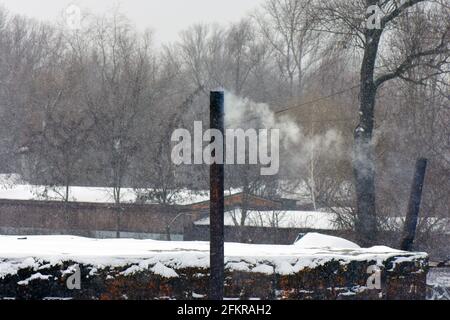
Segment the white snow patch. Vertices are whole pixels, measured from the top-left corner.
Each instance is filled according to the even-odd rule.
[[[293,266],[289,263],[285,261],[280,261],[277,265],[275,270],[276,272],[277,273],[281,275],[287,275],[294,274],[295,272]]]
[[[273,267],[266,264],[260,264],[251,270],[251,272],[256,273],[260,273],[268,275],[270,275],[274,273],[274,269]]]
[[[152,272],[161,276],[165,278],[175,278],[179,277],[177,273],[172,269],[165,266],[159,262],[151,269]]]
[[[308,233],[294,244],[296,246],[300,248],[323,248],[344,249],[360,249],[360,246],[352,242],[342,238],[315,233]]]
[[[248,264],[245,262],[239,262],[237,263],[228,263],[226,267],[229,270],[233,272],[234,271],[241,271],[246,272],[250,271]]]
[[[37,280],[48,280],[53,276],[49,275],[42,275],[41,273],[37,273],[35,274],[34,274],[30,277],[22,281],[20,281],[16,284],[21,285],[28,285],[30,281]]]
[[[411,262],[415,260],[410,258],[412,257],[399,257],[397,258],[393,261],[393,265],[392,266],[391,271],[395,270],[395,269],[398,263],[399,264],[400,264],[404,262]]]
[[[205,295],[198,294],[194,292],[192,294],[192,298],[197,299],[201,299],[205,298]]]
[[[89,273],[89,276],[95,276],[97,274],[98,270],[97,268],[92,268]]]
[[[64,275],[68,274],[72,274],[76,271],[77,267],[77,265],[71,265],[73,266],[69,266],[67,269],[67,270],[62,271],[61,274]]]
[[[128,276],[137,273],[143,269],[136,265],[134,265],[130,267],[126,270],[120,273],[120,275]]]

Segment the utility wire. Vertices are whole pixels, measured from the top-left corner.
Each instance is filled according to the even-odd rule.
[[[325,100],[327,100],[333,97],[337,96],[355,89],[359,87],[359,85],[355,85],[353,86],[326,96],[321,97],[301,104],[280,110],[279,110],[273,113],[276,115],[286,113],[290,111],[298,109],[307,105],[309,105]],[[352,121],[355,119],[351,118],[342,118],[338,119],[325,119],[319,120],[307,121],[308,123],[315,122],[313,123],[329,122],[348,121]],[[255,117],[245,119],[238,122],[238,124],[251,121],[256,120],[260,118],[259,116],[253,116]],[[301,122],[303,121],[299,121],[297,122]]]
[[[347,92],[355,89],[359,87],[359,85],[355,85],[355,86],[336,92],[327,96],[326,96],[313,100],[295,106],[280,110],[275,112],[275,114],[280,114],[285,113],[292,110],[301,108],[301,107],[319,102],[325,100],[329,99],[335,96],[340,95]]]

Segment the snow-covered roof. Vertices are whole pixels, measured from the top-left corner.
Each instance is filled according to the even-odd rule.
[[[295,228],[319,230],[333,230],[337,229],[335,222],[336,216],[334,213],[302,211],[247,211],[247,217],[245,221],[245,226],[262,227]],[[236,209],[224,213],[224,222],[226,226],[238,226],[241,220],[242,210],[240,209]],[[195,222],[196,225],[209,225],[210,221],[208,217]]]
[[[0,176],[0,199],[13,200],[62,200],[65,192],[65,187],[50,187],[26,184],[17,174],[4,174]],[[76,202],[97,203],[114,203],[113,189],[104,187],[89,187],[71,186],[69,193],[70,201]],[[209,192],[206,191],[178,190],[175,204],[184,205],[209,200]],[[121,203],[133,203],[137,202],[138,194],[143,191],[130,188],[121,188]]]
[[[15,185],[8,187],[0,187],[0,199],[17,200],[61,200],[64,193],[64,187],[50,188],[43,186],[23,185],[19,185]],[[114,202],[112,189],[108,188],[86,187],[70,187],[70,200],[78,202],[101,203],[107,203]],[[131,202],[135,202],[136,198],[136,195],[132,189],[122,189],[121,194],[121,198],[123,203]]]

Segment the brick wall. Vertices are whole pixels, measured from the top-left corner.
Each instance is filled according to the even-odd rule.
[[[69,203],[65,204],[60,202],[38,201],[0,200],[0,230],[25,230],[31,232],[36,229],[35,234],[50,232],[54,234],[67,233],[78,235],[91,236],[102,232],[106,233],[115,233],[119,222],[121,232],[128,233],[159,234],[166,234],[166,228],[185,208],[178,206],[124,204],[117,206],[110,204],[76,203]],[[171,234],[183,234],[185,225],[191,224],[198,215],[181,215],[172,225]]]

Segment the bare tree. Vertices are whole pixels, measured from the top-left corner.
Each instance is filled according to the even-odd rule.
[[[187,196],[185,190],[186,183],[182,182],[193,178],[187,172],[173,163],[171,157],[172,152],[170,143],[172,132],[181,125],[183,113],[179,110],[185,110],[191,107],[196,97],[203,91],[203,87],[199,87],[193,92],[178,106],[173,104],[174,98],[167,101],[159,101],[160,115],[154,116],[158,120],[151,129],[147,131],[146,141],[148,142],[141,153],[137,156],[138,161],[134,179],[138,196],[141,201],[150,201],[166,205],[172,205],[186,199],[182,198]],[[170,87],[164,89],[170,91]],[[166,109],[164,113],[162,109]]]
[[[59,60],[58,56],[61,52],[61,34],[48,25],[29,20],[24,17],[10,15],[0,9],[0,101],[0,119],[1,123],[0,130],[2,138],[0,141],[3,170],[17,170],[17,172],[25,173],[25,166],[15,159],[24,157],[19,155],[28,150],[32,132],[41,125],[38,114],[42,111],[45,99],[41,97],[36,79],[42,76],[44,72],[51,73]]]
[[[317,3],[316,10],[316,15],[321,22],[321,28],[326,31],[341,36],[344,40],[357,46],[362,54],[360,77],[360,122],[355,130],[354,137],[353,166],[356,188],[357,207],[358,217],[356,225],[356,229],[362,244],[369,244],[374,242],[377,233],[375,193],[375,150],[373,141],[375,124],[376,99],[379,88],[388,81],[399,78],[408,81],[419,83],[438,73],[445,71],[444,65],[448,63],[449,55],[449,26],[448,22],[449,9],[444,2],[417,0],[395,1],[359,0],[361,1],[330,1]],[[408,39],[397,56],[389,52],[382,52],[389,39],[405,38],[407,34]],[[406,32],[401,27],[403,20],[407,19],[412,15],[416,15],[421,23],[408,24],[412,29]],[[424,73],[415,79],[408,78],[407,72],[419,67],[423,68]],[[374,18],[371,8],[381,10]],[[371,18],[379,19],[379,23],[369,24]]]
[[[318,35],[314,30],[313,26],[315,22],[308,9],[312,2],[311,0],[269,0],[265,3],[263,12],[257,15],[257,20],[263,35],[268,41],[273,49],[280,72],[288,79],[289,93],[290,97],[297,96],[301,96],[303,92],[305,76],[310,66],[312,66],[315,59],[315,52],[318,46]]]
[[[138,129],[145,108],[145,101],[148,80],[151,75],[152,60],[150,54],[150,41],[148,37],[141,38],[137,35],[131,32],[130,27],[117,13],[109,20],[100,20],[95,27],[92,68],[95,73],[91,75],[100,82],[92,88],[86,88],[87,92],[85,96],[95,123],[98,146],[103,152],[103,160],[107,169],[106,173],[110,185],[113,189],[113,195],[116,205],[121,202],[121,193],[132,159],[139,150],[141,141]]]

